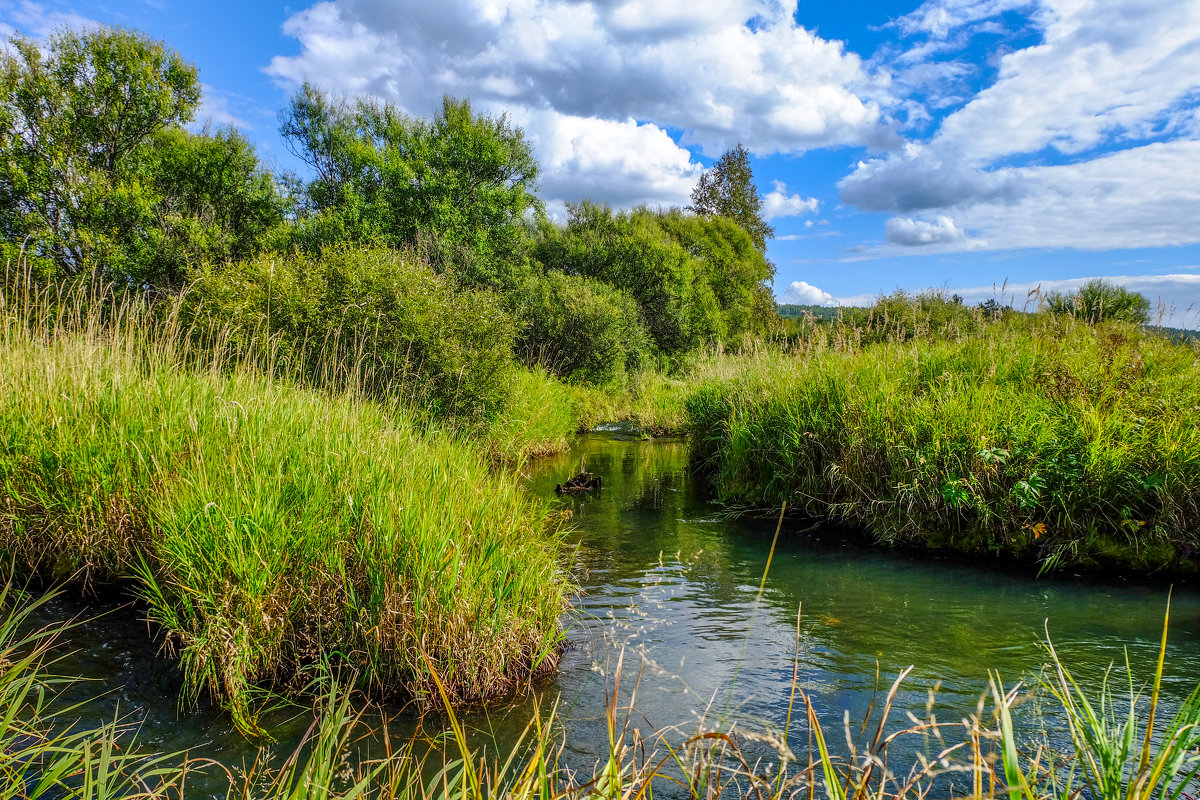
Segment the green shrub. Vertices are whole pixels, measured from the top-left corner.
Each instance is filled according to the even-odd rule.
[[[1119,321],[1143,324],[1149,321],[1150,301],[1142,295],[1101,279],[1086,282],[1073,294],[1052,293],[1045,298],[1050,313],[1073,316],[1091,324],[1107,321]]]
[[[673,360],[693,351],[708,341],[718,339],[724,334],[713,291],[704,278],[702,265],[687,250],[664,231],[654,212],[644,209],[615,214],[608,207],[585,202],[570,208],[570,216],[566,227],[544,226],[533,254],[548,270],[596,279],[629,293],[638,303],[642,322],[649,332],[657,355]]]
[[[207,267],[186,295],[185,315],[204,334],[222,330],[237,354],[260,349],[268,335],[272,346],[260,356],[270,369],[296,373],[318,385],[356,384],[376,397],[407,397],[436,419],[492,420],[509,399],[516,322],[495,293],[482,290],[460,290],[450,277],[438,274],[414,254],[379,248],[366,250],[343,247],[326,249],[317,255],[263,256],[248,261]]]
[[[550,272],[531,281],[522,296],[521,314],[526,324],[519,344],[528,361],[541,364],[564,379],[597,384],[622,383],[628,375],[641,369],[649,353],[649,335],[639,319],[638,304],[629,294],[597,280],[555,272]]]

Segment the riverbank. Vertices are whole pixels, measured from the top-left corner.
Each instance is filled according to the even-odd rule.
[[[1017,314],[964,336],[883,341],[864,347],[819,347],[798,357],[776,352],[747,360],[733,377],[704,382],[686,398],[693,463],[722,503],[780,507],[865,528],[880,543],[1038,561],[1045,568],[1074,565],[1195,574],[1200,545],[1200,370],[1196,350],[1121,324],[1088,325],[1068,317]]]
[[[243,730],[256,729],[250,699],[258,689],[294,679],[313,662],[353,663],[362,687],[435,705],[442,702],[432,677],[439,675],[450,703],[480,700],[510,691],[552,667],[563,639],[558,620],[571,587],[559,565],[558,519],[549,506],[524,492],[515,475],[492,467],[479,446],[459,435],[419,427],[399,406],[385,409],[351,390],[317,392],[224,359],[220,352],[189,351],[163,310],[115,296],[6,295],[0,341],[0,486],[0,552],[23,574],[87,589],[116,583],[144,601],[165,645],[183,663],[186,693],[210,692],[228,706]]]

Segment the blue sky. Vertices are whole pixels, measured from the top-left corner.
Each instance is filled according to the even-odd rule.
[[[166,0],[0,0],[0,32],[43,36],[56,26],[104,23],[137,28],[166,41],[199,66],[206,99],[199,119],[239,127],[257,143],[265,160],[283,169],[299,168],[278,141],[276,113],[304,77],[336,92],[374,94],[417,114],[431,114],[443,93],[470,97],[479,108],[506,112],[528,132],[543,166],[541,193],[552,212],[584,196],[623,207],[635,204],[683,205],[701,170],[738,141],[751,149],[756,179],[778,233],[768,252],[777,266],[776,296],[799,302],[860,302],[882,291],[936,287],[958,291],[973,302],[1002,293],[1020,307],[1032,289],[1068,289],[1090,277],[1109,277],[1162,302],[1169,322],[1197,327],[1200,291],[1200,3],[1195,0],[919,0],[868,3],[749,0],[341,0],[290,5]]]

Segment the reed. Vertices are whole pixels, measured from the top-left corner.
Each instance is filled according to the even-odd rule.
[[[113,583],[133,588],[184,667],[188,695],[209,691],[228,705],[243,730],[257,730],[251,700],[256,689],[291,680],[314,662],[352,663],[363,688],[439,705],[429,668],[437,670],[453,703],[476,701],[508,692],[552,667],[563,638],[558,622],[570,586],[558,563],[560,540],[553,511],[524,492],[516,474],[492,468],[481,448],[462,436],[418,426],[400,402],[387,406],[366,400],[347,379],[341,392],[308,389],[211,344],[201,348],[176,324],[171,307],[104,289],[81,288],[69,291],[10,283],[0,301],[0,385],[7,387],[0,399],[0,552],[26,575],[74,583],[86,590]]]
[[[813,516],[838,520],[870,531],[880,542],[1040,561],[1043,565],[1096,564],[1147,572],[1164,569],[1194,571],[1200,542],[1194,520],[1200,517],[1200,367],[1196,350],[1125,324],[1090,325],[1072,318],[1015,314],[968,332],[934,339],[900,337],[868,345],[816,346],[800,354],[769,352],[742,358],[734,376],[697,383],[687,400],[694,462],[723,502],[755,506],[788,506]]]

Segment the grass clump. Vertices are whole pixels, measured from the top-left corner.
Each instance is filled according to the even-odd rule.
[[[1053,315],[1012,315],[969,335],[940,339],[902,338],[865,347],[816,348],[803,359],[775,353],[744,361],[738,376],[702,383],[687,400],[694,460],[722,500],[733,503],[789,506],[868,528],[883,542],[1043,559],[1044,563],[1099,563],[1142,570],[1194,570],[1200,546],[1194,523],[1200,511],[1200,373],[1195,350],[1146,335],[1137,327],[1115,324],[1095,326]]]
[[[451,702],[478,700],[507,691],[552,663],[561,639],[558,620],[569,587],[557,564],[558,541],[549,507],[526,496],[514,475],[494,472],[477,447],[457,436],[423,430],[399,408],[384,409],[354,391],[326,394],[266,376],[251,364],[222,362],[215,353],[180,352],[169,321],[151,321],[145,307],[107,295],[63,303],[61,298],[6,292],[0,346],[0,432],[0,553],[27,574],[90,585],[129,580],[184,666],[189,692],[210,691],[230,707],[242,728],[255,727],[248,702],[255,687],[290,679],[307,664],[323,660],[353,662],[365,687],[432,700],[431,669],[439,672]]]

